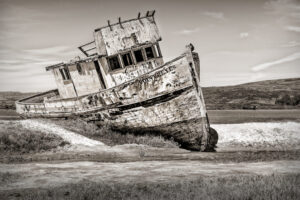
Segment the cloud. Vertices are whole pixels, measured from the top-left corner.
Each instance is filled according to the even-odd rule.
[[[67,52],[71,50],[75,50],[70,47],[66,46],[56,46],[52,47],[49,47],[45,48],[35,49],[23,50],[26,52],[37,54],[55,54],[63,52]]]
[[[177,32],[177,34],[184,35],[190,35],[194,33],[196,33],[200,31],[200,28],[196,28],[194,29],[184,29],[180,31]]]
[[[0,67],[0,72],[18,72],[19,70],[20,69],[10,68],[4,68]]]
[[[300,42],[296,41],[291,41],[286,44],[281,45],[281,47],[295,47],[300,46]]]
[[[247,38],[249,35],[250,34],[246,32],[242,32],[241,34],[240,32],[240,38],[243,39]]]
[[[286,29],[287,30],[296,32],[300,32],[300,27],[294,26],[287,26]]]
[[[264,6],[267,12],[266,13],[274,16],[274,21],[275,21],[280,24],[286,29],[290,31],[300,32],[299,27],[291,25],[289,24],[292,22],[296,22],[300,20],[300,5],[299,0],[270,0],[265,3]]]
[[[225,18],[223,13],[221,12],[210,12],[206,11],[208,12],[203,12],[202,14],[209,17],[220,20],[224,20]]]
[[[267,1],[264,6],[264,8],[268,10],[270,13],[275,14],[285,15],[291,17],[299,18],[300,17],[299,13],[300,9],[300,6],[299,1],[295,0],[275,0],[277,1],[272,0],[271,1]]]
[[[285,57],[278,60],[277,60],[270,62],[265,63],[252,67],[252,71],[256,72],[267,69],[268,68],[274,65],[282,64],[283,63],[290,62],[295,60],[300,59],[300,52],[297,52],[293,54]]]

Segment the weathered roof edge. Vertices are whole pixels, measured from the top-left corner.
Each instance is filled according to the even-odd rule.
[[[116,25],[120,25],[123,26],[120,24],[124,23],[131,22],[129,21],[139,20],[144,18],[153,17],[154,20],[154,15],[156,11],[154,10],[150,10],[152,11],[147,11],[145,16],[141,17],[140,15],[140,11],[138,14],[138,17],[136,18],[128,19],[130,20],[121,21],[121,19],[119,16],[119,21],[115,23],[111,24],[110,25],[110,20],[106,21],[108,22],[108,25],[104,26],[101,27],[94,30],[94,32],[96,32],[104,28],[110,27],[111,29],[111,27]]]
[[[99,55],[94,55],[96,56],[92,56],[81,59],[80,60],[72,61],[65,63],[63,62],[56,64],[48,66],[45,68],[47,72],[48,71],[52,69],[57,68],[58,68],[62,66],[67,66],[72,65],[77,63],[86,62],[92,61],[97,59],[103,56]]]

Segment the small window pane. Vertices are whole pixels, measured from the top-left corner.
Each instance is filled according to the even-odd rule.
[[[142,53],[142,51],[140,50],[136,50],[135,52],[134,50],[135,59],[136,57],[136,62],[143,62],[144,60]]]
[[[155,52],[157,57],[161,57],[160,52],[158,48],[159,48],[158,45],[154,45],[153,48],[154,46],[154,50]]]
[[[119,60],[117,56],[112,57],[108,58],[108,62],[111,70],[113,70],[121,68],[121,66],[119,62]]]
[[[154,58],[154,54],[152,48],[153,47],[149,47],[145,48],[147,59],[151,59]]]
[[[124,64],[124,66],[128,66],[133,64],[130,53],[127,53],[122,55],[122,59]]]

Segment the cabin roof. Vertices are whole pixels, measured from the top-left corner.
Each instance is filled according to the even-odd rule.
[[[46,71],[52,70],[52,69],[61,67],[62,66],[66,66],[73,65],[79,63],[86,62],[90,62],[95,60],[101,57],[102,56],[96,55],[94,56],[92,56],[84,58],[77,60],[71,60],[71,61],[66,63],[62,62],[57,64],[51,65],[46,67]]]

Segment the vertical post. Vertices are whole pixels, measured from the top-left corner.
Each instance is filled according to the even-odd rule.
[[[110,20],[106,21],[108,22],[108,25],[111,31],[112,31],[112,28],[110,24]]]
[[[122,25],[121,21],[121,17],[119,17],[118,20],[121,28],[124,29],[124,27]]]

